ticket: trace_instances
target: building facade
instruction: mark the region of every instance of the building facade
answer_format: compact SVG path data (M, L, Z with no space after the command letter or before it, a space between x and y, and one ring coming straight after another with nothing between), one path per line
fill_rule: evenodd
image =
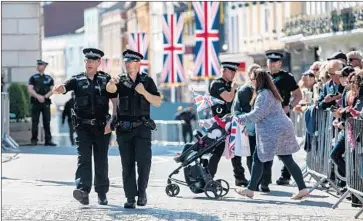
M36 60L42 58L41 48L42 26L43 24L41 6L39 2L2 2L2 72L4 75L5 82L18 82L27 83L31 75L33 75L36 71Z
M279 40L283 35L283 24L294 14L298 14L299 12L298 6L299 2L274 2L260 1L258 2L228 2L226 6L225 13L226 17L225 20L227 24L225 28L225 32L227 36L224 45L224 52L220 54L220 60L228 60L238 62L244 62L246 67L252 63L256 63L262 66L266 66L265 52L269 50L276 50L285 54L284 62L283 63L284 69L291 71L290 62L290 54L285 49L285 44Z
M295 51L297 55L296 58L296 67L300 66L301 72L308 68L313 61L320 60L324 60L335 52L340 51L346 53L352 50L362 50L363 46L363 43L361 39L363 39L363 2L303 2L301 15L294 16L287 21L284 25L284 33L285 35L281 40L288 44L291 51ZM299 63L299 57L309 57L309 60L303 60L303 63ZM306 54L305 56L301 56L301 54Z
M120 2L111 8L101 13L101 22L100 26L101 30L100 44L100 48L104 51L105 55L102 62L102 67L105 71L113 76L119 75L122 71L122 52L125 47L125 43L126 21L126 14L123 8L124 2Z

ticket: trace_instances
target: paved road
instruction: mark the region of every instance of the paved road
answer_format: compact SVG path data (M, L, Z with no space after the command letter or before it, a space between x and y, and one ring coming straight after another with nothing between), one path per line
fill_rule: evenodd
M122 206L125 200L121 177L121 165L117 147L111 147L109 153L109 175L111 182L111 187L108 196L110 206L98 206L95 191L90 192L90 206L82 206L72 198L72 191L74 187L74 176L76 165L76 151L74 147L66 146L59 147L23 147L18 154L8 153L2 154L2 220L138 220L245 220L249 221L256 220L273 220L277 221L288 220L327 220L354 220L353 216L358 210L351 207L347 200L336 210L330 209L337 199L329 194L321 191L314 191L311 197L299 202L293 201L288 198L296 191L296 187L282 187L275 185L271 185L272 192L268 194L257 193L253 200L238 196L233 190L224 198L220 200L208 200L204 194L194 195L187 187L182 187L179 196L172 198L167 196L164 191L168 174L178 165L172 161L172 156L182 148L180 147L153 147L153 162L149 188L148 187L149 203L147 207L134 210L125 210ZM223 158L216 177L226 179L234 189L231 163ZM273 180L277 179L280 173L281 163L276 159L273 169ZM302 165L304 161L304 152L300 151L294 158Z

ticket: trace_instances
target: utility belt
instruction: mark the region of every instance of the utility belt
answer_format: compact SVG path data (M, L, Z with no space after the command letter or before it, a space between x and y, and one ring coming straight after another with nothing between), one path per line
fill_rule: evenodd
M72 108L71 111L71 117L72 123L75 129L77 127L81 124L84 124L94 126L96 125L101 126L101 127L106 125L107 120L110 119L110 115L107 115L106 119L102 121L98 120L94 118L95 119L86 119L80 118L76 115L74 110Z
M130 130L134 129L143 125L149 129L154 130L156 130L156 125L154 121L150 119L144 117L137 121L131 121L117 120L117 118L114 118L111 123L111 129L114 130L118 130L123 132L128 131L132 131Z

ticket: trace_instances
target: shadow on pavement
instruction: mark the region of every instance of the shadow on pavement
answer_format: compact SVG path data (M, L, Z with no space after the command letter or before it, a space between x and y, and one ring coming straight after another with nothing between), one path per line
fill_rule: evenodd
M252 200L246 199L242 199L227 197L220 199L217 201L234 202L262 204L281 205L301 205L306 206L323 207L330 208L334 205L333 204L326 202L319 202L307 200L297 201L281 201L273 200L253 199ZM214 199L209 199L205 197L190 197L194 199L206 200L209 201ZM182 197L177 197L180 198L184 198ZM291 195L292 194L288 195L291 196Z
M119 211L119 212L107 214L109 216L115 219L119 219L122 220L122 218L127 216L134 215L143 215L154 216L155 218L162 219L165 215L165 219L170 221L175 220L180 220L180 217L190 217L192 221L193 220L215 220L217 221L222 220L217 216L207 215L194 212L178 211L170 210L155 208L147 208L128 209L124 209L123 206L115 205L109 205L109 207L111 207L110 211Z
M26 147L20 147L18 152L17 150L18 155L19 154L40 154L45 155L43 154L56 155L77 155L77 150L76 146L59 146L55 147L43 146L28 146ZM153 145L152 150L153 156L175 156L176 153L181 151L183 147L179 146L159 146ZM110 146L108 155L111 156L119 156L119 151L118 147L111 147ZM11 153L11 151L10 151L6 153Z

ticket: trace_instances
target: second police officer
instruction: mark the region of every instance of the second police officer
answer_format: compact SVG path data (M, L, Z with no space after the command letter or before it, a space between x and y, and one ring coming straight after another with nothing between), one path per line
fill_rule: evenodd
M42 113L44 131L45 133L45 146L57 146L52 142L52 138L50 128L51 113L50 108L51 102L50 97L52 94L52 90L54 85L54 81L52 77L44 73L45 69L48 64L47 62L41 60L37 60L37 67L38 73L31 76L29 80L28 91L31 96L31 101L32 109L31 107L32 123L32 130L31 145L37 145L38 141L38 128L40 113Z
M109 109L109 99L114 98L116 94L111 94L106 91L106 86L111 78L109 74L97 70L100 64L100 60L104 53L100 50L92 48L87 48L82 51L86 56L85 63L86 72L74 76L64 84L55 87L54 91L58 93L65 93L69 91L74 91L75 96L74 111L72 111L72 119L77 136L76 140L78 156L77 170L75 176L76 188L73 192L74 198L84 205L89 205L89 195L92 185L92 151L94 156L95 177L94 182L95 190L98 194L98 203L101 205L108 205L106 194L109 189L108 166L108 152L111 133Z
M302 95L299 87L292 74L282 69L282 64L283 54L278 52L272 51L266 52L267 62L267 66L271 73L273 81L279 92L283 100L282 105L284 110L288 117L290 117L290 111L301 101ZM288 170L284 165L281 171L281 177L275 182L279 185L288 185L291 179L291 175ZM293 99L291 102L290 100L293 94Z
M116 129L117 138L122 166L122 174L124 190L127 201L124 205L124 208L135 208L135 198L138 197L137 206L145 206L147 203L147 198L146 191L148 183L151 165L152 154L151 145L151 131L155 129L155 124L150 118L150 104L159 107L162 100L157 88L152 78L145 73L139 73L140 61L144 58L141 54L132 50L127 50L122 52L127 74L122 74L116 79L112 79L107 86L107 91L113 93L118 93L118 100L117 117L113 125ZM138 178L136 183L135 161L137 165Z
M240 86L234 82L233 82L239 63L233 62L222 62L221 65L223 69L222 73L222 77L215 80L211 83L209 90L210 95L226 102L222 106L216 105L212 107L212 111L213 115L218 115L220 118L227 114L231 113L231 108L237 88ZM235 180L235 186L247 186L248 182L244 174L244 168L242 167L241 156L236 156L231 159ZM216 148L210 159L208 166L208 168L213 178L217 171L218 164L224 151L225 144L224 141L221 145Z

